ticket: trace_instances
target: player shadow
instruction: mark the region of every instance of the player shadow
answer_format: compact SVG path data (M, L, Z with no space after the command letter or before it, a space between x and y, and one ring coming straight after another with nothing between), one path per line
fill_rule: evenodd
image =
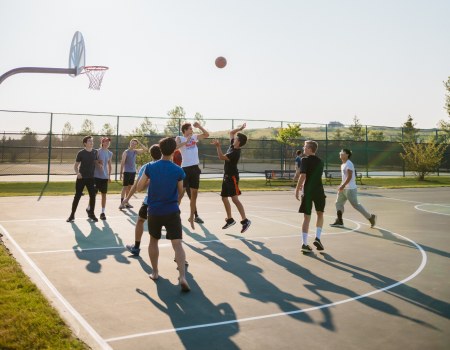
M330 292L343 295L349 298L355 298L360 295L351 290L324 279L314 274L309 270L287 259L281 255L273 253L264 242L249 240L241 240L251 251L264 257L272 261L278 265L284 268L292 274L305 280L305 287L318 296L322 304L329 304L333 302L324 296L323 292L328 293ZM403 315L397 308L385 302L368 297L354 300L367 306L394 316L406 319L427 327L434 328L434 327L420 320ZM397 282L392 280L382 283L371 279L372 285L378 289ZM324 262L313 254L303 254L308 258L313 258L319 261ZM328 255L329 259L332 256Z
M192 238L196 241L210 241L219 240L219 238L215 235L210 232L204 225L205 224L196 224L196 226L200 227L204 235L204 236L201 235L196 232L192 231L186 226L182 225L182 228L185 234Z
M73 248L78 259L88 261L86 268L89 271L93 273L101 273L101 266L100 261L107 259L107 257L112 255L117 262L128 264L131 262L122 254L125 248L123 244L122 240L118 234L114 232L106 221L102 221L103 227L96 226L94 222L89 221L90 226L90 232L87 237L80 228L73 222L71 222L72 229L74 230L75 238L77 243ZM107 247L111 249L85 250L82 249L97 248L104 248Z
M178 284L173 284L171 281L160 276L155 284L160 302L141 289L135 289L138 293L146 298L160 311L169 316L174 328L179 330L176 332L186 349L191 350L208 349L240 349L230 338L239 332L239 324L234 322L236 316L234 311L230 304L226 303L215 305L204 293L196 281L193 275L186 270L186 277L192 290L188 293L182 292L176 293L180 288ZM232 323L222 325L219 327L194 327L198 325L220 322L231 322ZM183 327L191 327L193 328L181 330Z
M386 291L385 292L406 302L442 317L450 319L450 304L441 300L436 299L420 291L416 288L411 287L406 284L402 284ZM375 272L338 260L326 253L321 253L325 260L316 257L317 260L325 264L345 272L347 272L352 275L352 277L369 284L375 288L379 289L397 283L398 281ZM430 325L427 326L436 329Z

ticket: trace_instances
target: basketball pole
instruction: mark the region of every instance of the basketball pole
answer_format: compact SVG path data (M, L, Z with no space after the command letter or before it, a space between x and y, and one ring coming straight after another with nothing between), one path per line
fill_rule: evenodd
M16 74L23 73L41 73L64 74L72 74L76 75L77 73L77 68L54 68L32 67L20 67L22 68L17 68L9 71L0 76L0 84L6 79L11 76Z

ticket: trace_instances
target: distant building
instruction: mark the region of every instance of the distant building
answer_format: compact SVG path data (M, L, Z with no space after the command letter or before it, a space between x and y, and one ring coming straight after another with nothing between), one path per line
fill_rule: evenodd
M328 125L328 127L343 127L345 126L341 123L337 121L331 121Z

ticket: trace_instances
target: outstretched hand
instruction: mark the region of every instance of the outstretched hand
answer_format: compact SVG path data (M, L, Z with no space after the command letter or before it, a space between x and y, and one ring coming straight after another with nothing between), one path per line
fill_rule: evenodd
M244 123L240 128L241 131L246 128L246 123Z
M195 128L199 128L200 126L201 125L197 122L194 122L193 125Z
M212 143L211 144L217 147L220 147L220 144L218 139L213 139Z

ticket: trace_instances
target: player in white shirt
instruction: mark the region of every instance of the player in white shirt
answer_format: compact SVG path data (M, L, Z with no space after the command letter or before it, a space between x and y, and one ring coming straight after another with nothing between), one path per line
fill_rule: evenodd
M335 223L331 224L332 227L344 227L342 216L344 212L344 205L348 199L354 209L360 212L370 223L373 228L376 224L377 216L369 213L365 209L358 201L357 194L357 187L355 179L355 169L353 163L349 160L352 155L352 151L348 149L343 149L340 153L340 157L343 163L341 166L342 181L338 189L337 198L335 204L337 212L337 218Z
M195 229L194 224L194 215L196 211L196 202L198 193L201 171L198 165L199 161L197 142L205 138L209 137L209 133L196 121L193 126L201 130L203 134L193 134L193 129L191 123L186 122L182 125L181 130L184 136L177 136L176 141L177 145L176 149L180 150L182 157L182 162L181 166L184 171L186 176L183 182L183 189L179 196L178 204L180 205L188 184L191 190L190 211L190 216L188 220L190 222L192 229Z

